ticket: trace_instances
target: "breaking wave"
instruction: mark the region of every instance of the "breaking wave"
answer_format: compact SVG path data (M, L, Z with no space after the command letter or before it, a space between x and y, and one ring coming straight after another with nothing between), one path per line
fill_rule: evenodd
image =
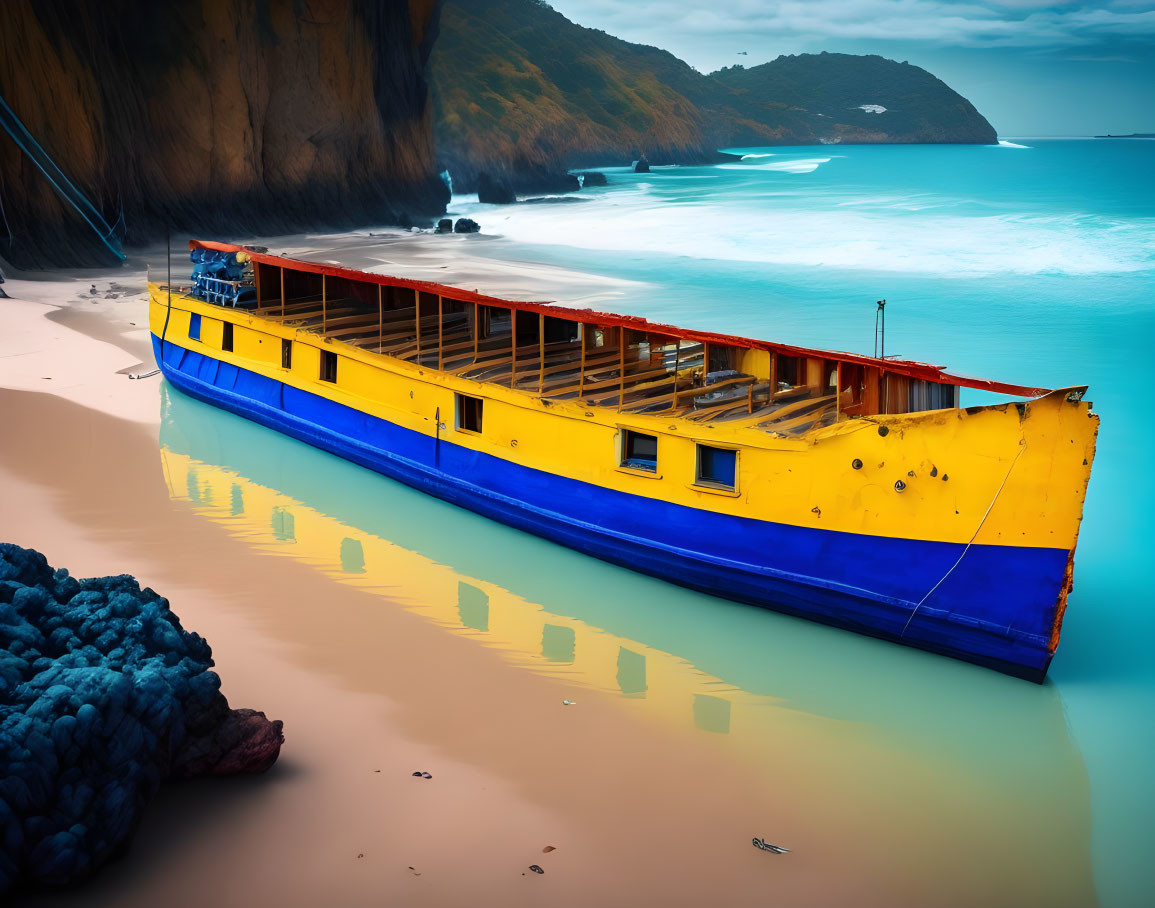
M830 162L831 157L815 158L802 158L775 160L750 164L745 163L749 160L762 157L775 158L780 156L767 154L765 155L745 155L741 162L723 164L718 165L718 169L726 170L731 169L747 170L756 169L789 173L807 173L812 172L822 165Z
M610 185L581 205L480 206L466 197L455 197L454 213L474 215L488 233L499 234L517 243L634 254L642 264L647 256L664 256L788 266L930 275L1094 275L1155 271L1155 221L1129 202L1127 191L1115 199L1098 190L1081 194L1024 158L991 156L976 147L932 148L869 146L830 156L751 148L742 163L679 168L678 179L608 170Z

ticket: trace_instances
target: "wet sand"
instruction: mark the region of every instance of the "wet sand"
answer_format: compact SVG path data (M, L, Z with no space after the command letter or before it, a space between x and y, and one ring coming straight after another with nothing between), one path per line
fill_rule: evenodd
M992 846L975 840L975 852L925 870L920 849L939 850L917 798L935 782L933 765L909 776L910 804L891 801L892 780L871 794L891 756L885 746L860 747L857 766L840 765L841 753L809 750L804 732L766 758L729 739L634 720L628 699L532 673L365 590L335 582L302 563L238 543L224 529L171 498L158 464L159 378L130 381L117 371L133 364L141 349L131 321L143 326L143 302L132 296L106 321L83 314L82 299L56 310L0 306L0 342L40 353L0 358L0 387L20 389L0 391L0 538L35 548L79 576L127 572L169 597L186 626L209 639L231 705L260 709L285 722L286 741L280 762L263 777L198 781L168 787L149 809L131 852L81 888L24 896L23 904L418 905L702 905L967 905L1016 892L1025 881L975 873L971 866ZM1046 904L1085 904L1088 893L1059 882ZM789 846L794 853L775 857L752 848L753 835ZM844 806L814 803L827 788L861 795ZM886 848L869 839L881 822L888 827ZM40 371L58 383L49 392L34 384ZM431 781L412 778L414 769L432 772Z
M2 393L0 403L9 431L0 446L4 500L0 537L40 549L81 576L125 570L169 597L185 624L208 638L232 705L256 707L286 722L286 742L281 761L261 779L195 782L173 787L150 810L132 853L82 889L28 902L151 906L180 893L189 902L311 904L531 904L586 905L632 891L664 904L761 904L771 896L796 904L845 904L869 868L843 865L844 881L824 879L830 834L779 819L799 812L785 784L780 797L769 797L722 743L691 740L636 724L607 698L525 673L401 610L381 609L377 597L331 583L300 565L238 548L220 531L171 503L145 433L132 425L42 395ZM752 849L749 839L782 827L799 853L782 860ZM95 442L79 447L69 442L79 424ZM411 777L417 768L432 772L431 782ZM278 622L282 634L268 634L261 625ZM526 869L535 862L547 871L540 878ZM294 643L280 641L288 624Z

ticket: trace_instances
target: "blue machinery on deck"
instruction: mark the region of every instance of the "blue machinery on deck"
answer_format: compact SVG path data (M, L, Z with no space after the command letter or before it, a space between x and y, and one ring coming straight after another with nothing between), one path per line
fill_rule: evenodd
M193 273L193 295L213 304L235 307L256 303L256 294L251 277L246 279L244 263L238 260L238 254L204 249L192 250L191 257L194 264Z

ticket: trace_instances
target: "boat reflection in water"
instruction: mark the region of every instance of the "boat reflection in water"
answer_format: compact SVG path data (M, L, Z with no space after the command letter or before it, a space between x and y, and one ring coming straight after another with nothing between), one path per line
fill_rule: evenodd
M635 719L717 737L769 787L789 785L837 823L850 823L923 850L908 856L912 874L951 877L956 867L982 861L970 871L1010 898L1038 898L1037 904L1089 904L1095 901L1091 870L1089 789L1083 762L1067 731L1061 696L1051 682L1041 686L760 609L722 601L615 567L480 517L165 387L160 441L162 463L170 494L253 549L275 552L307 564L334 580L381 596L381 608L405 608L450 633L466 636L528 672L564 678L569 687L614 693Z

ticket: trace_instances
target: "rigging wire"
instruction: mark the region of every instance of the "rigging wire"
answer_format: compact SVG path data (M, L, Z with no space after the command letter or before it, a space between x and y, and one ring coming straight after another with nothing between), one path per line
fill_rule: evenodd
M918 611L927 600L946 580L962 561L977 537L1007 483L1014 467L1026 447L1026 440L1022 439L1018 450L1002 482L987 508L974 533L955 562L929 591L922 598L915 606L908 617L899 638L904 636L911 622Z
M6 213L6 210L3 203L3 194L4 188L2 171L0 171L0 216L3 220L4 226L8 236L9 243L11 243L14 239Z
M126 259L125 253L114 244L114 231L88 199L63 172L31 134L5 101L0 96L0 124L18 146L41 172L60 196L72 206L89 225L112 254L123 263Z

